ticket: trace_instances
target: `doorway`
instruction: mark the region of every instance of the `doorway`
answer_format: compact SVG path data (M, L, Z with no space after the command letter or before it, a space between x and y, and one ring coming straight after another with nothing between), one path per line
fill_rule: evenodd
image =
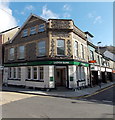
M60 86L65 87L66 87L67 83L66 84L67 80L67 71L66 67L62 66L56 66L55 71L55 81L56 79L55 83L56 87L62 87Z

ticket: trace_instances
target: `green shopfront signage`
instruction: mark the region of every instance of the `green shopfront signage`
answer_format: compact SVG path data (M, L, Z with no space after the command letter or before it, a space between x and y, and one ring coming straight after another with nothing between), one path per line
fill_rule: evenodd
M19 63L5 64L4 65L5 67L9 67L22 66L30 66L43 65L79 65L88 67L89 65L90 64L80 62L72 61L36 61L38 62L33 62Z

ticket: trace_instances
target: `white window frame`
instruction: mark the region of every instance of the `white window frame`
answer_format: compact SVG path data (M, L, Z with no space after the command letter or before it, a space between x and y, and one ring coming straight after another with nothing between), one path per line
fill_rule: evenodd
M44 80L44 67L43 66L39 66L39 74L38 78L39 76L39 80ZM41 71L40 73L40 68L43 68L42 73L43 71L42 76L43 74L43 79L40 78L41 74L40 76Z
M60 56L65 56L65 41L64 39L57 39L57 55ZM58 54L58 48L64 48L64 54ZM62 47L63 46L58 46L58 41L63 41L64 45L63 43L64 46Z
M32 72L33 76L33 80L37 80L38 80L38 67L36 66L34 66L32 67L33 71ZM36 75L37 75L36 79L34 77L34 68L36 68Z
M17 78L20 79L21 79L21 67L17 67ZM19 69L20 69L20 70L19 71Z

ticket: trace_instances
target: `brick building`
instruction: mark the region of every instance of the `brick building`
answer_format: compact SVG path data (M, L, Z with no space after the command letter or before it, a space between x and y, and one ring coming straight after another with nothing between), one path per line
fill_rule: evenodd
M5 44L4 55L5 53L4 60L4 67L5 65L4 73L4 83L7 84L20 85L32 87L49 88L55 88L59 86L63 86L68 88L72 88L78 86L88 85L89 83L88 73L89 69L87 50L87 47L86 34L74 25L74 22L70 19L52 19L46 20L38 16L34 15L30 15L29 17L21 28L15 36L10 42Z
M91 84L89 62L90 58L90 54L88 46L88 42L87 33L82 31L76 26L75 25L73 20L69 19L50 19L46 20L38 16L31 14L20 29L13 38L8 42L4 44L4 76L3 80L4 84L18 85L30 87L45 88L56 88L62 86L68 88L74 88L82 86L88 86Z

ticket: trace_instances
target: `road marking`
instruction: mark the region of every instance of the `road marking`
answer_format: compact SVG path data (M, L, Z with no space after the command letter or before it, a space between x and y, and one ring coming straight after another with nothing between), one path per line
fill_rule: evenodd
M73 98L79 98L77 99L82 98L86 98L97 94L102 92L115 86L115 84L114 84L110 86L102 89L102 90L96 92L89 95L82 96L76 97L70 97Z
M112 101L103 100L103 102L106 102L111 103Z

